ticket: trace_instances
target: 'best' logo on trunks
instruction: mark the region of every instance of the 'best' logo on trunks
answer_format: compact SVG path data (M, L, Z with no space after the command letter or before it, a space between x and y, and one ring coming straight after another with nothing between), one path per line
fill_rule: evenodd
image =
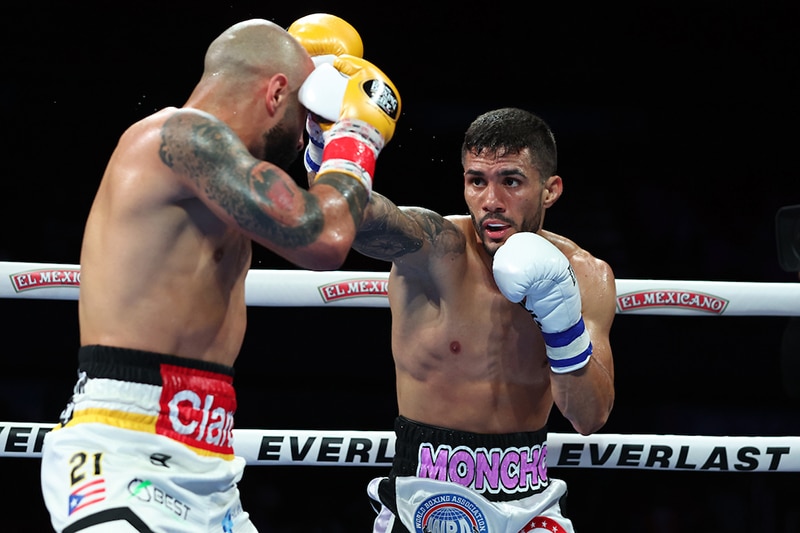
M236 401L231 377L206 371L161 365L163 383L160 401L160 413L156 427L156 432L193 447L220 454L233 454L233 430Z
M417 477L453 482L482 493L488 492L494 494L501 492L512 494L530 491L536 491L548 485L546 460L547 448L546 444L519 448L494 449L488 450L481 448L475 450L465 447L451 447L443 444L434 449L430 443L420 444L417 471Z

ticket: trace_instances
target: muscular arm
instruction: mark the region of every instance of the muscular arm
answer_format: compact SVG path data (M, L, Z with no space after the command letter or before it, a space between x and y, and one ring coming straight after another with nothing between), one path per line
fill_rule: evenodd
M613 406L615 396L613 359L609 336L616 309L616 292L614 275L608 264L590 255L584 251L580 251L568 257L578 278L581 293L582 311L586 327L589 332L594 351L587 365L578 371L564 374L551 373L551 385L554 402L561 412L579 433L587 435L598 431L606 422Z
M237 226L253 240L303 268L316 269L333 269L342 265L352 244L356 229L361 221L367 192L356 180L344 175L328 175L307 190L299 187L289 175L273 164L254 158L231 130L212 116L192 110L177 111L166 121L161 130L160 156L163 163L185 179L190 187L219 218Z
M362 223L357 233L353 248L365 255L376 259L394 262L398 266L412 268L425 268L431 254L440 255L453 252L464 252L465 238L463 234L452 222L435 212L419 207L398 207L387 198L373 191Z

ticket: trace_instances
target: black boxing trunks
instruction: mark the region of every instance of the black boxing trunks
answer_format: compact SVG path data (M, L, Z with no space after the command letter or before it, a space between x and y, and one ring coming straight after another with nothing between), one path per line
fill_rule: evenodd
M368 491L378 514L374 526L374 533L425 532L429 531L516 532L544 525L553 532L572 532L571 522L563 517L561 508L566 491L564 481L549 479L547 472L546 427L536 431L504 434L476 434L422 424L400 416L395 421L395 454L390 476L371 480Z

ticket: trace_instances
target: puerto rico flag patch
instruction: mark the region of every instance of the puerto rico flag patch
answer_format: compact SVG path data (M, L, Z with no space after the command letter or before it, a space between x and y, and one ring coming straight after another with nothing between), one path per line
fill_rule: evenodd
M104 478L93 478L92 480L82 483L75 488L70 495L68 505L68 514L70 515L91 505L105 500L105 482Z

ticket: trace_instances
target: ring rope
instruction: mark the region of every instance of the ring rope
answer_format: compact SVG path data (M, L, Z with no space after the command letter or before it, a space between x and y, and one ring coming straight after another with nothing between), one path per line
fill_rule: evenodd
M555 468L596 468L728 472L800 472L800 437L780 437L600 434L585 436L574 434L549 433L547 443L548 466ZM355 466L390 467L395 448L395 434L390 431L233 429L236 453L244 458L248 465L297 466ZM43 437L55 424L0 421L0 457L37 458L41 456Z
M711 316L800 316L800 283L700 281L643 279L617 279L616 283L617 293L617 314ZM388 272L347 271L323 271L252 269L247 274L245 286L246 303L250 306L280 307L388 307L387 290ZM20 298L66 300L77 300L80 277L79 265L51 263L13 262L0 262L0 298Z
M552 433L547 436L551 467L564 467L758 472L769 471L800 472L800 437L771 437L597 434L588 436ZM617 281L617 314L764 316L800 316L800 285L793 283L738 282L622 279ZM233 429L236 451L251 465L390 466L394 451L394 432L359 431L277 430ZM246 303L252 306L279 306L388 307L387 292L388 272L278 270L249 270L246 280ZM0 298L77 300L81 269L77 264L0 262ZM39 457L44 436L54 424L0 422L0 457Z

